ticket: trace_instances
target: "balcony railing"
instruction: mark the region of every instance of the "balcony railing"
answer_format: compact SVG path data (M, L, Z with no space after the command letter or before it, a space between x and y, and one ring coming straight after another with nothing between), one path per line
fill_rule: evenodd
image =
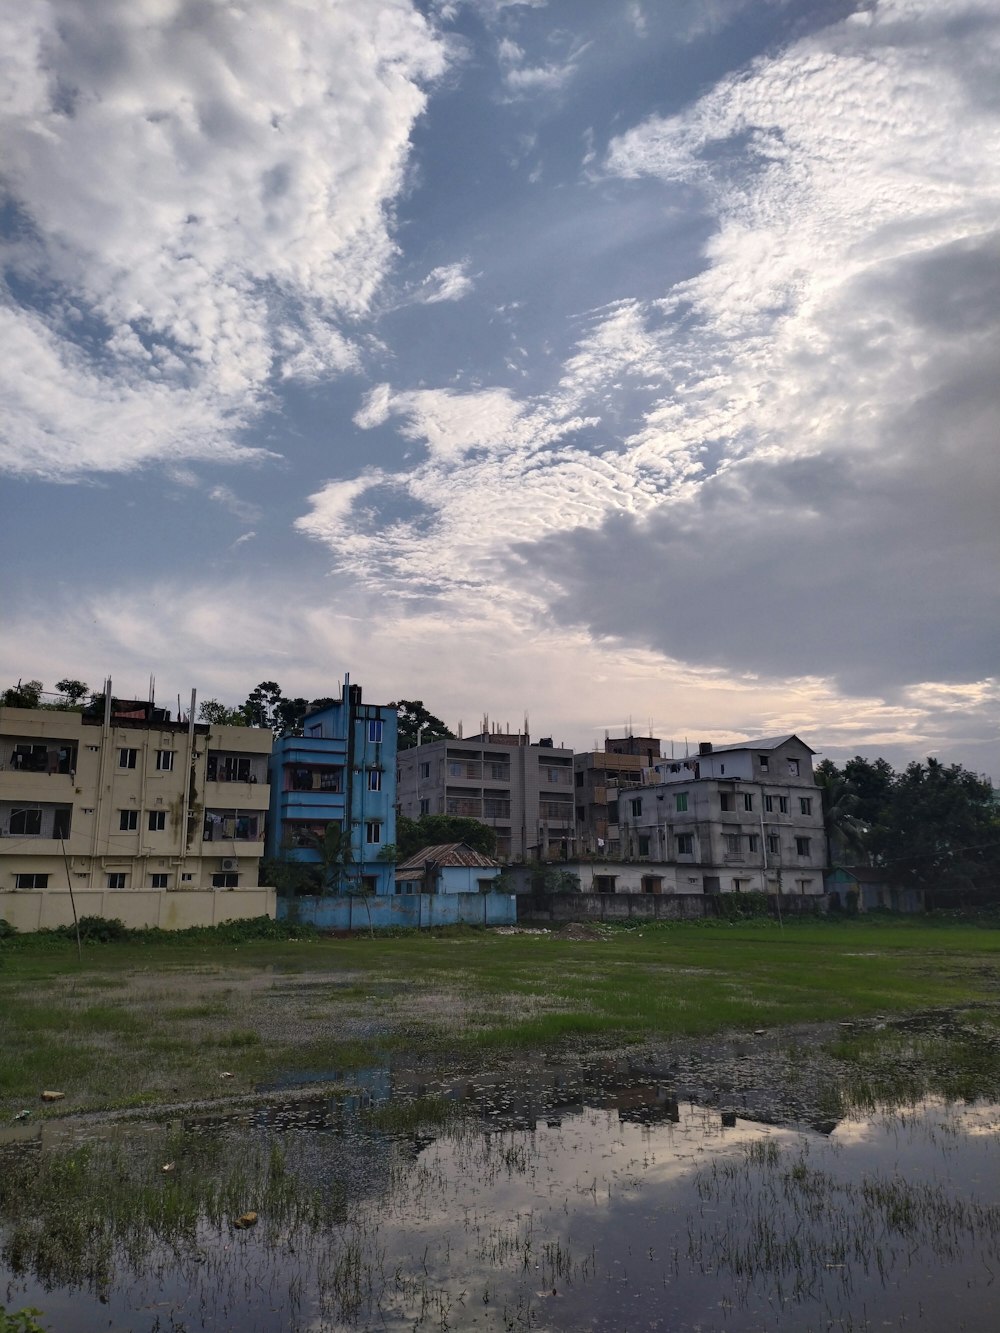
M449 797L446 802L446 814L455 815L478 818L482 817L482 802L478 800Z

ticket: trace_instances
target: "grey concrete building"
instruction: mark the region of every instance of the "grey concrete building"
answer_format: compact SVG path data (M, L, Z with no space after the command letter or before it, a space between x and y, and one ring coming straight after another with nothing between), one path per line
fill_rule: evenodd
M573 752L544 739L532 744L529 734L487 731L473 737L435 741L400 752L397 759L397 797L399 813L412 819L424 814L453 814L477 819L495 830L498 860L519 861L562 856L574 836Z
M600 854L615 858L621 854L619 815L622 792L645 784L644 771L652 766L660 756L661 742L655 737L605 737L604 749L574 754L574 777L575 853Z
M646 770L646 784L620 794L621 855L626 859L651 860L675 867L676 883L689 892L699 883L703 893L762 891L772 893L818 895L824 892L825 845L821 797L811 769L814 751L794 734L717 746L704 742L696 752L673 760L662 759Z

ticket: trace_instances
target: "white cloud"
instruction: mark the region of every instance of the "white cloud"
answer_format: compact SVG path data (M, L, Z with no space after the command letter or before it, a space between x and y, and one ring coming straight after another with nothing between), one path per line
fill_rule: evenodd
M466 271L467 265L464 261L434 268L428 275L418 294L418 299L427 305L444 301L458 301L470 294L474 288L473 280Z
M324 597L292 580L214 577L193 583L162 580L51 599L49 633L39 641L34 612L10 621L10 632L0 642L0 680L35 677L50 685L68 671L94 684L111 671L118 691L144 694L150 671L156 672L159 699L169 706L196 686L199 696L240 703L261 679L277 679L287 694L312 698L333 693L346 670L370 702L417 696L453 726L463 720L468 731L486 711L497 723L518 725L527 710L532 731L582 750L602 741L604 729L621 732L631 723L676 743L797 731L837 759L858 752L888 754L896 765L925 754L946 735L954 700L911 699L893 706L863 695L847 699L821 679L771 679L690 667L655 652L595 638L552 622L527 621L518 590L484 601L475 590L447 607L410 607L403 618L389 597L373 617L369 593L331 579ZM963 762L1000 774L1000 745L984 698L962 699L976 737L958 750ZM838 730L848 714L858 722L849 736ZM219 636L218 606L226 606L226 634Z
M357 354L340 323L366 311L395 254L386 205L401 188L412 126L426 103L422 84L443 72L444 48L406 0L334 7L309 0L204 7L189 0L114 0L84 9L68 0L13 9L0 22L0 49L8 51L3 115L5 186L27 223L7 260L22 280L39 286L36 309L8 309L1 345L7 384L4 465L45 475L137 466L153 457L243 457L233 435L264 404L270 375L314 379L356 366Z
M885 0L867 23L841 22L759 60L671 120L648 120L610 145L607 180L644 175L662 179L667 205L677 182L697 187L716 226L700 273L650 300L630 297L592 314L554 392L521 402L501 387L464 394L426 389L379 398L378 421L401 417L400 433L428 447L411 472L391 478L392 493L419 506L421 517L378 523L379 496L357 500L357 544L338 547L338 559L390 587L408 580L425 591L493 596L499 569L533 611L721 669L735 661L761 674L836 680L853 695L883 689L922 708L934 679L962 687L991 675L1000 610L989 574L1000 565L997 548L996 365L1000 347L1000 121L986 72L1000 52L995 11L982 1ZM646 416L618 440L612 434L616 405L629 395L646 395ZM300 528L321 536L326 497L319 492ZM900 718L887 727L909 737Z

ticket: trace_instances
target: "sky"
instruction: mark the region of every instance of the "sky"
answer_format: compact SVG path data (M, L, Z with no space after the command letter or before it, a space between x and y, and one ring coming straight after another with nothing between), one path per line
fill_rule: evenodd
M489 720L582 749L629 730L683 744L796 732L826 758L884 755L897 766L931 755L1000 777L1000 373L1000 0L212 0L22 0L0 16L0 513L0 682L73 677L143 696L154 673L160 703L191 692L238 704L260 680L277 680L287 695L329 696L347 671L372 703L414 698L467 735Z

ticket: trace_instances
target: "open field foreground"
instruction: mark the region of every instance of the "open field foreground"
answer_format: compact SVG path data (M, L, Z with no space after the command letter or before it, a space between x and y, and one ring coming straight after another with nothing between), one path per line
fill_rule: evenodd
M932 1010L974 1009L990 1024L1000 995L1000 930L945 922L851 922L652 927L547 933L455 932L431 936L242 942L112 943L85 947L81 964L70 942L17 939L0 945L0 1122L27 1108L35 1116L252 1096L261 1086L342 1078L377 1061L477 1067L535 1051L551 1054L568 1041L576 1048L641 1042L664 1043L818 1023L831 1024ZM45 1088L66 1093L52 1108L38 1102Z
M577 925L555 934L466 931L387 938L247 940L259 926L200 936L87 945L79 962L72 941L14 936L0 947L0 1329L26 1333L444 1333L453 1330L723 1333L848 1333L882 1327L995 1328L994 1276L1000 1269L1000 1003L1000 930L968 924L864 921L594 929Z

